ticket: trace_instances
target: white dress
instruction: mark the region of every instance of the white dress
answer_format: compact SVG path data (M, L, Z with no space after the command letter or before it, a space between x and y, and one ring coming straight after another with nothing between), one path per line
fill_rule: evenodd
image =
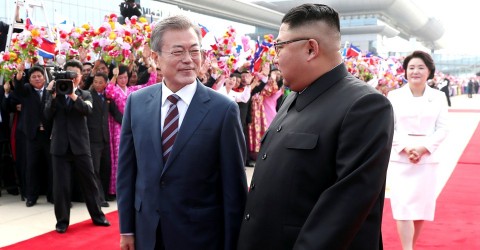
M393 216L395 220L434 220L436 197L435 193L436 187L435 173L438 166L438 160L435 151L447 135L447 120L448 107L444 93L427 86L422 97L414 97L408 85L388 93L388 98L393 105L395 121L395 130L388 172L390 188L390 196ZM425 154L416 165L410 162L406 153L401 151L406 147L413 147L415 146L425 146L430 153Z

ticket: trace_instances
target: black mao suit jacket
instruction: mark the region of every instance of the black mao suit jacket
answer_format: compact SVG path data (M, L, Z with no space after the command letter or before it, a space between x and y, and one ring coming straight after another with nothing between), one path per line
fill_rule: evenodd
M238 250L269 249L281 250L304 249L326 250L351 249L375 250L382 248L381 235L381 225L386 175L393 134L393 112L390 102L373 88L349 74L343 63L318 79L301 94L293 93L288 96L262 140L262 144L251 183L239 239Z

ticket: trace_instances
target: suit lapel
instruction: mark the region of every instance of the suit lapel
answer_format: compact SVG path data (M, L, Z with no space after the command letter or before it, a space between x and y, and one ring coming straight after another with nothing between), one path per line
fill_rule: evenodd
M197 88L194 96L188 108L179 131L176 139L171 153L163 169L162 176L168 167L169 168L183 148L200 124L205 117L208 112L210 108L206 104L210 99L207 88L197 81Z
M161 102L162 98L161 84L156 85L156 87L145 101L145 112L141 112L147 114L152 114L152 117L147 118L151 121L147 126L145 131L151 134L150 138L154 147L154 152L158 152L155 154L158 162L160 162L162 169L163 167L163 156L162 158L163 153L161 143L161 107L162 103Z

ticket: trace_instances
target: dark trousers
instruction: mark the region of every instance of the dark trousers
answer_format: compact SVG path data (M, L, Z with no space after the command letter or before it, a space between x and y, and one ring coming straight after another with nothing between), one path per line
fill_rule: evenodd
M41 193L46 189L47 201L53 201L52 189L53 183L53 174L51 157L50 152L50 142L49 135L44 131L38 130L36 137L32 140L27 140L26 147L26 176L26 184L25 182L26 196L27 200L36 201Z
M15 189L18 190L17 182L17 178L15 172L15 164L11 152L11 147L9 141L0 141L0 197L1 195L1 190L2 184L7 190L11 190Z
M449 107L451 107L451 102L450 100L449 87L447 86L443 87L440 90L445 93L447 101Z
M69 225L71 192L71 174L74 167L79 175L81 189L84 195L87 208L92 220L103 221L104 215L99 205L99 190L96 184L92 161L90 155L73 155L69 148L66 155L52 155L53 169L53 189L55 213L57 221L57 225Z
M16 171L20 187L21 195L26 198L26 139L27 141L25 134L21 131L17 129L15 135L15 153L16 151L15 163Z
M90 146L93 165L97 185L99 188L100 193L99 197L101 202L105 202L105 196L107 195L106 191L108 190L110 182L111 163L110 158L110 144L102 142L91 142Z

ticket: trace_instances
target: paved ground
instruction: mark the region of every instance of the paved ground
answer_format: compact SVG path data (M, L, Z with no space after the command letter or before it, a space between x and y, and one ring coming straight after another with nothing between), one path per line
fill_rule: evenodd
M27 208L24 202L21 201L19 196L8 195L4 189L0 198L0 247L8 245L54 230L55 220L53 208L52 204L46 202L45 196L40 198L37 205L33 207ZM440 186L437 193L439 193L448 179L459 158L480 120L480 95L476 95L470 99L465 96L457 96L452 98L452 112L449 112L451 126L450 133L446 140L439 149L443 151L446 157L442 160L441 171L439 171ZM71 213L71 224L90 219L84 203L74 203ZM110 207L102 210L106 213L116 210L116 202L110 202ZM249 182L250 181L254 168L247 167L246 171Z

